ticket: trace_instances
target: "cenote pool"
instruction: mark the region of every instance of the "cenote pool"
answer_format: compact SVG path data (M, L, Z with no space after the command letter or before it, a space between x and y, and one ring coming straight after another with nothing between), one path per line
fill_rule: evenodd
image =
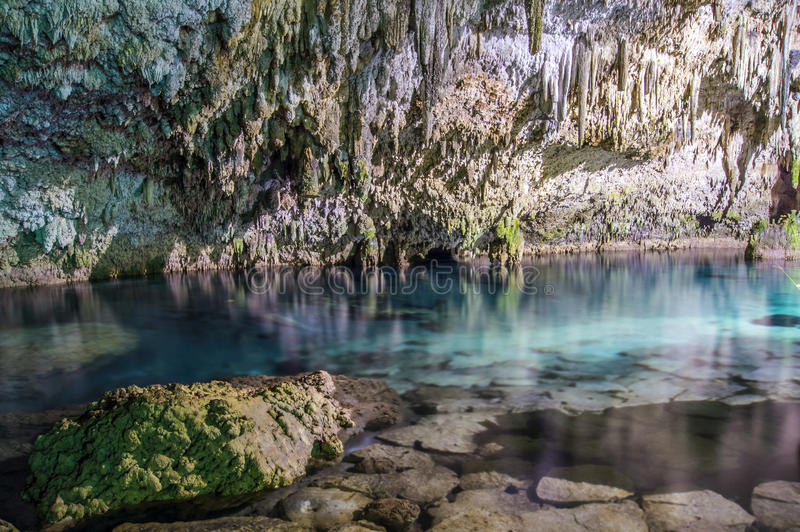
M740 397L755 390L775 398L800 399L800 292L786 274L800 280L800 266L782 270L771 264L749 264L736 252L666 254L618 254L542 258L525 266L524 279L514 270L496 273L449 264L426 268L400 278L385 271L383 286L354 277L333 283L318 272L288 270L261 272L249 281L245 274L227 273L181 275L78 285L5 290L0 305L0 412L29 411L91 400L109 389L135 384L199 381L236 374L282 375L317 369L385 379L401 393L423 383L460 386L517 385L535 387L557 406L582 410L596 401L615 406L656 402L658 398L673 399Z
M507 271L448 263L429 264L407 271L363 276L347 270L276 269L238 273L199 274L4 291L0 309L0 437L3 513L32 528L38 525L31 506L18 499L28 473L25 459L33 438L60 417L113 388L154 383L203 381L241 374L289 375L318 368L351 376L382 378L402 394L414 425L364 437L347 445L349 452L378 441L433 451L433 460L462 476L487 471L522 478L534 505L536 480L560 467L610 468L637 494L708 488L748 508L753 487L763 481L800 479L800 291L790 278L800 279L800 268L748 263L735 251L657 254L617 254L544 257ZM197 519L211 515L198 505L173 505L154 514L136 513L132 519Z

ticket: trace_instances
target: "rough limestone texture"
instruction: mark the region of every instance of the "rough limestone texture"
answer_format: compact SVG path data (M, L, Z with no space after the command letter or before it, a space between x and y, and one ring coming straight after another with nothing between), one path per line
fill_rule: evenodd
M46 520L52 522L83 518L125 506L148 502L186 499L203 494L234 495L287 485L305 473L306 466L312 458L331 459L342 453L343 447L338 435L343 428L352 424L349 414L334 398L334 380L324 371L292 379L278 379L260 388L236 387L230 383L214 382L204 384L134 387L109 392L100 400L89 405L83 414L75 418L63 420L37 439L29 462L32 473L26 495L35 502Z
M800 530L800 483L784 481L775 481L761 484L754 489L751 502L752 510L761 526L769 530Z
M800 260L800 216L794 209L792 212L784 215L774 222L761 221L753 225L746 250L746 257L754 259L781 260Z
M285 516L294 523L314 529L327 529L350 522L370 503L371 499L359 493L344 491L337 489L324 489L312 487L307 487L299 490L282 501L281 505Z
M690 527L694 530L700 530L718 528L723 528L732 532L736 531L745 532L756 519L735 503L726 499L717 493L708 490L698 491L644 496L642 504L646 515L647 522L651 532L666 532Z
M465 508L463 512L450 516L433 526L432 531L441 532L480 532L488 530L502 530L512 532L525 532L529 531L546 532L649 532L642 510L634 503L627 501L619 504L590 504L569 509L548 509L510 514L503 509Z
M787 0L632 0L533 2L518 0L164 0L5 0L0 7L0 285L9 285L270 263L402 262L436 248L467 257L477 254L512 260L527 250L693 245L700 238L732 238L744 244L754 221L797 208L799 54L796 8Z
M615 502L633 496L631 492L618 488L584 482L575 482L565 479L550 477L543 477L539 482L536 488L536 496L546 502L557 503Z

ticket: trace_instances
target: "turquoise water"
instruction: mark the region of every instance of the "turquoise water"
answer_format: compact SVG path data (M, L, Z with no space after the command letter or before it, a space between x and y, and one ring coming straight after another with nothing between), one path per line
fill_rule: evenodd
M754 395L786 400L800 398L800 291L775 265L746 263L739 253L622 254L548 257L526 264L526 270L479 276L446 264L420 272L413 293L392 293L353 277L353 283L365 288L348 291L321 281L303 292L293 272L286 270L284 289L265 290L253 279L276 279L274 271L250 278L240 273L199 274L4 291L0 311L0 412L36 410L94 399L108 389L135 384L200 381L235 374L289 374L321 368L350 375L381 377L402 392L423 383L469 386L523 386L539 393L528 401L568 409L643 404L671 399L713 398L744 401ZM430 279L452 280L451 290L435 289ZM786 266L786 273L800 281L800 267ZM385 288L404 279L385 274Z

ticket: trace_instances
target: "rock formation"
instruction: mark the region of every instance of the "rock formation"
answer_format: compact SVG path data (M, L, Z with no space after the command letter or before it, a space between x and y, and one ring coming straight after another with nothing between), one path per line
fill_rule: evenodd
M696 237L746 237L755 220L768 217L772 187L783 179L782 208L793 209L800 166L797 113L799 43L794 0L681 0L445 0L249 0L91 1L7 0L0 9L0 285L271 263L400 262L438 248L463 256L490 253L499 258L516 258L526 249L584 249L621 242L636 245L672 244Z
M276 379L258 388L221 382L189 385L132 387L107 393L102 399L89 405L82 415L62 421L37 439L30 461L32 474L27 492L28 497L36 502L46 520L54 522L91 516L126 506L158 501L184 500L203 494L238 495L287 485L305 473L307 465L312 458L332 459L341 454L344 448L338 434L353 424L349 411L335 399L336 386L332 377L323 371L292 379Z

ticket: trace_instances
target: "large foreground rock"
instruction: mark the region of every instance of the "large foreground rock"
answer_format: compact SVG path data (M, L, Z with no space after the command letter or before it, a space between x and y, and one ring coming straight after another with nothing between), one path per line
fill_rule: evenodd
M784 530L793 529L800 530L800 483L784 481L776 481L760 484L754 489L751 502L752 510L758 521L759 525L772 530Z
M353 423L350 413L335 397L336 387L333 378L323 371L298 377L266 380L257 386L213 381L205 384L134 387L110 392L75 418L63 420L37 440L30 461L32 474L26 496L35 502L46 520L53 522L99 514L119 507L147 502L187 499L202 494L234 495L287 485L303 474L311 457L328 459L338 456L344 448L338 434Z
M643 502L646 518L651 532L665 532L683 529L700 530L725 529L731 531L739 531L744 532L756 519L735 503L726 499L717 493L708 490L645 496Z

